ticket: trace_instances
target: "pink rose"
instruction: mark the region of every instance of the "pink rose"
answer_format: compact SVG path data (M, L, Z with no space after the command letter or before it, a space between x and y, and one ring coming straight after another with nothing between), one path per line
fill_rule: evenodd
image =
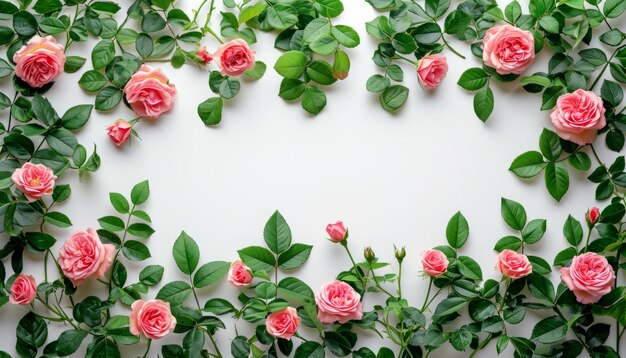
M52 194L54 187L56 177L51 169L41 164L34 164L27 162L20 168L15 170L12 175L11 178L16 187L23 193L30 202L36 201L46 194Z
M196 51L195 56L196 60L204 65L208 64L213 60L213 56L207 51L206 47L203 46Z
M496 269L502 273L503 275L512 279L518 279L526 276L532 272L532 266L527 256L505 248L498 256L496 263Z
M509 25L500 25L492 28L487 31L482 41L483 59L486 65L492 67L501 75L512 74L522 74L530 65L533 61L535 56L534 39L531 32Z
M255 52L249 48L247 43L241 39L236 39L221 45L213 55L217 65L219 66L223 75L234 76L241 76L245 71L254 69L255 63Z
M422 258L421 260L424 271L427 275L432 277L441 275L446 272L448 267L449 263L447 256L442 252L438 250L427 250L422 254Z
M342 221L337 221L336 223L332 224L328 224L326 228L326 231L332 241L338 243L344 240L346 235L347 230L344 225Z
M141 116L156 118L173 108L176 95L176 88L174 84L170 83L166 76L160 68L153 68L144 64L140 68L130 79L124 88L124 92L127 100L134 112Z
M120 119L112 124L107 128L107 133L116 146L122 145L130 136L132 132L132 127L129 123L124 120Z
M253 278L249 267L245 265L241 260L237 260L232 262L229 269L228 276L227 280L232 284L236 286L249 286Z
M131 306L132 311L130 317L129 331L134 335L138 335L142 334L149 339L159 339L174 331L176 324L176 319L171 313L169 302L165 302L161 300L157 299L145 301L140 299L134 302Z
M606 124L605 115L605 110L602 99L592 92L578 89L572 93L561 95L557 100L556 107L550 115L551 120L556 129L556 133L562 138L573 142L579 145L583 145L591 143L595 140L598 129L602 129Z
M34 36L23 46L13 55L13 61L16 63L15 72L17 76L32 87L38 88L55 80L61 73L64 69L66 58L63 45L57 44L53 36L42 37L38 36Z
M81 284L87 279L92 276L99 278L103 277L111 266L115 250L115 246L111 244L102 244L95 230L90 228L85 231L78 231L72 234L64 243L59 253L58 262L65 276L72 282L75 287Z
M593 207L589 209L585 215L586 222L590 225L594 225L598 220L600 215L600 211L598 207Z
M315 300L318 307L318 318L320 322L327 324L336 322L345 323L351 320L360 320L363 315L363 305L360 301L361 297L349 284L337 280L326 284L316 293Z
M266 329L269 334L275 337L289 340L294 335L298 328L300 323L300 319L297 314L297 310L291 306L284 309L269 314L266 320Z
M430 90L437 88L446 76L448 69L447 59L443 55L437 54L424 56L419 62L417 70L418 78L423 88Z
M561 279L566 286L575 294L577 301L583 304L592 304L597 302L605 295L609 293L613 289L615 282L615 273L605 257L592 252L587 252L573 258L570 267L561 268Z
M9 303L15 304L26 305L31 303L35 299L36 293L36 283L33 277L29 275L19 274L11 286L10 291Z

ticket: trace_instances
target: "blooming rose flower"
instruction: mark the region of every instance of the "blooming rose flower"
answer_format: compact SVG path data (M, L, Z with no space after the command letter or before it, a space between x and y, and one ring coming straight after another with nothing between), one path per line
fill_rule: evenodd
M336 280L326 284L316 293L315 300L318 307L318 318L321 322L326 324L336 322L345 323L351 320L360 320L363 315L363 305L360 301L361 297L351 286L344 282Z
M526 276L532 272L532 266L527 256L505 248L498 256L496 263L496 269L502 273L503 275L512 279L518 279Z
M107 129L107 133L116 146L122 145L130 136L132 132L132 127L129 123L122 119L121 119L111 124Z
M29 275L19 274L11 286L10 291L9 302L13 304L17 304L24 305L30 304L35 298L36 294L36 283L33 277Z
M165 302L161 300L157 299L145 301L140 299L134 302L131 306L132 312L130 316L129 329L132 335L138 335L142 334L149 339L159 339L172 332L176 325L176 319L171 313L169 302Z
M236 286L249 286L253 278L250 272L250 268L241 261L237 260L232 262L229 269L228 276L227 280L232 284Z
M502 75L511 74L522 74L530 65L533 61L535 56L534 39L531 32L509 25L500 25L489 29L486 33L482 43L483 55L483 60L485 64L495 69L497 73Z
M66 58L63 45L57 44L53 36L42 37L38 36L34 36L13 55L13 61L16 63L15 72L17 76L32 87L38 88L55 80L61 73L64 69Z
M576 297L577 301L583 304L592 304L597 302L605 295L609 293L613 289L615 282L615 275L612 268L604 256L591 252L589 252L573 257L570 267L561 268L561 279L566 286L573 292Z
M203 46L196 51L195 56L196 60L201 63L205 65L209 64L213 59L213 56L207 51L206 47Z
M344 240L346 235L347 230L344 225L342 221L337 221L336 223L332 224L328 224L326 228L326 231L332 241L338 243Z
M424 56L419 62L417 70L418 78L423 88L430 90L437 88L441 83L447 74L448 68L446 57L439 54Z
M294 335L298 328L301 321L297 314L297 310L291 306L284 309L269 314L266 320L266 329L269 334L275 337L289 340Z
M585 218L588 224L591 225L595 224L598 220L600 215L600 209L596 207L593 207L589 209L585 215Z
M160 68L154 68L144 64L139 69L131 78L125 86L124 91L127 100L134 112L141 116L156 118L173 108L176 95L176 88L174 84L170 83L166 76Z
M213 57L220 68L223 75L234 76L241 76L245 71L254 69L255 63L255 52L249 48L247 43L241 39L236 39L221 45L213 55Z
M448 267L449 263L447 256L442 252L438 250L428 250L423 252L421 260L424 271L427 275L432 277L441 275L446 272Z
M46 194L52 194L54 187L56 177L51 169L41 164L33 164L27 161L22 167L15 170L12 175L11 178L16 187L23 193L30 202L36 201Z
M583 145L591 143L595 140L598 129L602 129L606 124L605 114L605 110L602 99L593 92L578 89L572 93L561 95L557 100L556 107L550 115L551 120L556 129L556 133L562 138L573 142L579 145Z
M65 276L72 282L75 287L81 284L87 279L92 276L99 278L103 277L111 266L115 248L113 244L102 244L95 230L90 228L85 231L78 231L72 234L64 243L59 253L58 262Z

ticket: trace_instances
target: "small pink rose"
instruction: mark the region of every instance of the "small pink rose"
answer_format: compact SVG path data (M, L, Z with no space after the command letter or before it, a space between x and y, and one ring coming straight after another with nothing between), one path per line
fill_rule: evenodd
M95 230L90 228L85 231L78 231L72 234L64 243L59 253L58 262L65 276L77 287L90 277L102 278L111 266L115 250L115 246L111 244L102 244Z
M301 319L298 317L296 308L288 307L284 309L269 314L266 320L266 329L269 334L275 337L289 340L296 332L300 324Z
M213 57L220 68L223 75L234 76L241 76L245 71L254 69L255 63L255 52L249 48L248 44L243 39L236 39L221 45L213 55Z
M344 225L342 221L338 221L333 224L328 224L326 228L326 231L332 241L338 243L344 240L346 235L347 230Z
M597 134L597 130L601 129L606 125L605 112L602 99L592 92L578 89L572 93L561 95L557 100L556 108L553 111L550 116L553 125L555 126L556 132L561 138L571 141L579 145L583 145L593 143Z
M129 123L124 120L120 119L112 124L107 128L107 133L110 138L116 146L121 146L130 136L132 132L132 127Z
M36 295L36 283L33 277L29 275L19 274L11 286L10 291L9 302L13 304L27 305L31 303L35 299Z
M245 265L241 260L237 260L232 262L229 269L228 276L227 280L232 284L236 286L249 286L253 278L249 267Z
M160 68L153 68L144 64L140 68L131 78L125 86L124 91L127 100L134 112L141 116L153 118L157 118L162 114L172 109L175 101L177 91L175 85L171 83Z
M437 88L446 76L448 69L447 59L443 55L437 54L424 56L419 62L417 70L418 78L423 88L430 90Z
M200 63L204 65L208 64L213 60L213 56L207 51L206 47L203 46L196 51L195 56L196 60Z
M507 24L496 26L488 30L485 35L482 42L483 56L483 60L487 66L494 68L496 72L502 75L511 74L522 74L531 64L535 57L534 39L532 33Z
M361 297L351 286L344 282L336 280L326 284L316 293L315 300L318 307L318 318L321 322L326 324L338 322L343 324L351 320L360 320L363 315L363 305L360 301Z
M498 256L496 263L496 269L502 273L503 275L512 279L518 279L526 276L532 272L532 266L527 256L505 248Z
M138 300L133 303L131 307L132 311L130 318L129 331L134 335L138 335L142 334L149 339L159 339L174 331L176 324L176 318L171 314L170 303L158 299L145 301L143 300Z
M20 168L15 170L12 175L11 178L16 187L23 193L30 202L40 199L42 196L52 194L54 187L56 177L51 169L41 164L34 164L27 162Z
M42 37L38 36L34 36L13 55L13 60L16 64L15 70L16 76L21 79L32 87L38 88L53 81L63 72L66 59L63 46L57 43L53 36Z
M573 258L570 267L561 268L561 279L566 286L573 292L576 297L577 301L583 304L592 304L597 302L605 295L609 293L613 289L615 282L615 273L605 257L592 252L587 252Z
M446 272L448 267L449 263L447 256L442 252L438 250L426 250L422 255L421 261L424 271L427 275L432 277L441 275Z
M585 215L585 218L588 224L591 225L595 224L598 220L600 215L600 209L597 207L593 207L589 209Z

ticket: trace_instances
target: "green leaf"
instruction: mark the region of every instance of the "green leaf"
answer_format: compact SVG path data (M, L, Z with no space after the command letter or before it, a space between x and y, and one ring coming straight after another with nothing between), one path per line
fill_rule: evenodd
M66 60L64 67L64 71L68 73L72 73L76 72L83 66L86 61L86 58L78 56L68 56L67 55Z
M392 45L399 53L404 54L411 54L417 50L417 44L414 38L410 35L406 33L397 33L392 40Z
M110 200L111 203L115 210L119 212L120 213L125 214L129 212L130 208L129 204L126 198L122 195L122 194L113 192L109 194Z
M626 9L626 2L625 2L621 0L606 0L603 7L603 11L604 15L608 18L616 18L622 14Z
M173 306L179 306L185 302L192 292L191 286L187 283L183 281L174 281L169 283L168 283L161 288L157 294L155 298L168 302Z
M559 23L554 17L547 15L540 18L539 22L540 26L546 31L553 34L559 33L560 27Z
M343 12L344 8L342 2L339 0L317 0L314 4L315 8L321 16L329 18L333 18L339 16Z
M506 249L517 251L522 245L522 239L521 241L518 237L512 236L508 236L501 238L495 245L494 250L498 252L501 252Z
M56 226L61 228L65 228L71 226L72 226L72 224L70 220L65 214L58 212L48 212L44 217L44 221L48 223Z
M279 57L274 67L275 70L282 76L286 78L296 79L303 75L306 68L307 60L306 56L303 52L297 51L289 51Z
M323 90L315 86L307 86L303 93L302 98L302 108L307 112L312 115L316 115L322 111L325 107L327 103L327 99L325 94Z
M290 247L285 251L279 255L278 260L278 264L280 269L286 270L290 270L295 269L299 267L305 263L309 256L313 246L304 244L296 243Z
M16 33L22 36L27 37L33 36L37 32L38 24L36 18L28 12L23 10L13 14L13 28Z
M407 87L400 85L392 85L385 89L380 96L380 101L381 105L385 110L389 112L393 112L397 110L404 105L408 97L409 91Z
M150 11L144 15L141 25L141 29L145 32L150 33L159 31L165 28L166 22L159 13L154 11Z
M80 87L84 90L88 92L96 92L103 88L108 82L104 76L100 71L94 70L90 70L85 72L84 72L80 79L78 83Z
M76 352L89 332L82 330L71 329L63 332L59 337L56 345L55 350L56 354L62 357L64 356L68 356Z
M292 237L290 228L282 215L276 210L268 220L264 228L264 240L269 249L276 254L279 254L287 250L291 244Z
M278 95L282 98L286 100L293 100L298 98L305 92L306 86L303 81L298 79L294 79L284 78L281 82L279 93Z
M184 274L191 275L198 265L200 253L198 245L185 231L182 231L178 238L175 242L173 248L173 257L178 267Z
M570 244L574 246L578 246L582 242L583 236L583 230L580 222L570 215L569 214L563 226L563 233L565 237Z
M201 266L196 272L193 279L193 286L199 288L204 287L212 284L216 282L224 276L229 271L230 263L222 261L216 261L207 263Z
M458 85L467 90L473 91L478 90L484 87L487 83L489 77L487 73L483 69L479 68L472 68L465 71L461 76L458 82Z
M538 322L534 327L531 336L530 340L540 343L547 344L556 342L564 338L568 330L567 326L566 321L558 316L552 316L544 319Z
M475 94L473 101L474 112L480 120L484 122L488 119L492 112L494 108L494 99L492 90L488 87L484 87Z
M512 229L520 231L524 228L527 219L526 212L522 205L515 201L503 198L501 200L501 214L504 220Z
M441 301L437 306L435 311L433 315L433 321L435 321L458 311L465 307L467 303L464 298L458 297L450 297Z
M336 51L339 44L335 38L330 35L322 35L317 38L309 44L311 50L316 53L324 56L329 55Z
M134 240L127 240L124 244L122 251L123 253L128 259L138 261L142 261L152 256L151 255L146 245L138 241Z
M240 81L236 78L230 77L226 77L220 84L219 89L219 93L222 98L226 99L230 99L236 96L240 89Z
M212 97L203 102L198 106L197 111L199 116L206 126L211 126L216 125L220 123L222 115L223 101L221 97Z
M366 87L368 91L373 92L381 92L383 91L390 86L390 82L389 78L385 77L384 76L379 74L375 74L369 78L366 84Z
M93 105L78 105L73 107L72 107L65 112L61 118L61 124L65 129L72 130L76 130L82 128L87 122L90 116Z
M567 191L569 186L569 175L567 169L563 163L559 162L560 163L549 163L546 168L545 175L545 181L548 191L552 197L558 201L560 201Z
M228 301L224 299L218 298L213 298L208 300L204 306L203 310L217 315L221 315L236 311L235 307Z
M555 295L554 288L550 280L540 274L536 273L531 273L528 277L527 281L529 290L534 297L538 299L549 303L554 304L555 300Z
M122 99L123 95L122 91L118 88L113 86L108 86L103 89L96 95L95 104L95 109L99 111L109 111L116 107L120 103Z
M302 281L294 277L286 277L280 281L278 285L279 293L290 298L292 298L302 303L303 302L309 300L313 300L314 294L310 287Z
M275 257L272 252L262 247L258 246L251 246L240 250L239 249L238 253L242 261L254 272L258 271L262 271L269 272L273 270L276 265L276 261Z
M543 157L540 152L534 151L528 151L518 156L512 163L509 169L511 171L519 177L524 178L530 178L535 176L541 172L545 168L547 164L544 162Z
M294 357L301 358L324 358L325 354L324 349L319 343L312 341L308 341L299 345L296 350Z
M317 60L310 63L306 70L306 74L308 75L310 79L320 84L324 85L328 85L332 84L337 81L333 75L333 70L329 63L325 61L321 60Z
M146 202L150 194L149 181L145 180L137 184L132 188L131 193L131 202L135 205L140 205Z
M155 232L153 228L148 225L144 223L134 223L129 226L128 227L128 232L130 235L144 239L148 239Z
M545 219L536 219L530 221L524 228L522 234L523 239L525 243L529 244L533 244L537 242L542 238L546 231L547 224Z
M106 216L98 219L98 221L103 229L114 232L124 231L125 227L125 224L123 220L115 216Z
M110 63L115 55L115 51L114 42L109 39L105 39L96 44L92 51L91 56L92 61L94 69L100 69L104 67Z
M427 14L432 17L438 18L445 14L448 10L450 6L450 0L426 0L425 5L425 9Z
M558 160L562 152L562 148L559 137L553 132L549 130L544 128L540 136L539 142L539 146L542 153L547 159L554 162Z
M472 17L467 14L463 11L459 10L454 10L447 16L444 22L444 31L449 34L455 34L460 32L464 30L473 21Z
M446 232L446 237L448 242L450 246L456 249L460 249L464 244L467 240L469 236L469 226L467 221L461 212L459 211L452 216L447 225Z
M44 345L48 334L47 326L44 320L33 313L29 311L18 323L16 334L18 339L31 346L38 348Z
M256 17L262 13L267 7L268 6L264 3L258 3L256 4L244 7L241 11L239 15L239 20L237 21L241 24L242 24Z
M154 286L158 284L161 280L163 276L164 271L164 267L160 265L148 265L141 271L139 275L139 279L141 283L147 286Z
M465 256L460 256L457 261L459 270L462 275L470 279L475 280L482 280L482 271L478 263L469 257Z
M291 6L284 4L279 3L269 7L267 9L265 18L269 25L278 30L283 30L291 27L298 22L297 12L295 8Z
M331 33L340 44L348 48L354 48L360 44L360 38L358 34L352 27L344 25L336 25L331 28Z

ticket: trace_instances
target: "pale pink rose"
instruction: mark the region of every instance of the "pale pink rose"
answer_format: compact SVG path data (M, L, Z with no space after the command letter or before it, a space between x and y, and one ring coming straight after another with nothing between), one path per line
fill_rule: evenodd
M132 132L132 127L129 123L124 120L120 119L112 124L107 128L107 133L116 146L122 145L130 136Z
M571 141L579 145L583 145L593 143L597 134L597 130L601 129L606 125L605 112L602 99L593 92L578 89L572 93L561 95L557 100L556 107L553 111L550 116L553 125L555 126L556 132L561 138Z
M235 39L227 43L221 45L213 55L213 57L220 68L223 75L234 76L241 76L245 71L254 69L255 63L255 51L249 48L248 44L243 39Z
M337 280L326 284L316 293L315 300L318 307L318 318L320 322L327 324L336 322L345 323L351 320L360 320L363 315L363 306L360 294L355 291L349 284Z
M418 78L423 88L430 90L437 88L441 83L447 74L448 68L446 57L439 54L434 54L423 57L419 62L417 70Z
M175 85L169 82L169 80L160 68L154 68L144 64L139 69L131 78L125 86L124 91L127 100L134 112L141 116L156 118L173 108L177 91Z
M66 59L63 46L57 43L53 36L42 37L38 36L34 36L13 55L13 61L16 63L15 72L17 76L32 87L38 88L53 81L63 72Z
M241 260L237 260L232 262L228 272L228 276L227 280L232 284L236 286L249 286L253 278L249 267L245 265Z
M561 279L566 286L575 294L577 301L583 304L592 304L597 302L605 295L609 293L613 289L615 282L615 275L612 268L604 256L590 252L573 257L570 267L561 268Z
M300 319L297 314L297 310L291 306L286 308L269 314L266 320L266 329L269 334L275 337L289 340L296 332L300 324Z
M27 305L31 303L35 299L36 295L36 283L33 277L29 275L19 274L11 286L10 291L9 302L13 304Z
M600 209L596 207L593 207L589 209L585 215L585 218L588 224L591 225L595 224L598 220L600 215Z
M142 334L149 339L159 339L174 331L176 324L176 319L171 313L169 302L165 302L161 300L157 299L145 301L140 299L134 302L131 306L132 311L130 316L129 329L131 333L136 336Z
M424 271L427 275L432 277L441 275L446 272L448 267L449 263L447 256L442 252L438 250L428 250L423 252L421 260Z
M30 202L36 201L46 194L52 194L54 187L56 177L51 169L41 164L33 164L27 161L22 167L15 170L12 175L11 178L16 187L23 193Z
M64 243L59 253L58 262L64 274L73 284L76 287L81 284L90 277L100 278L104 276L111 266L115 250L115 246L111 244L102 244L95 230L90 228L85 231L78 231L72 234Z
M209 64L213 59L213 56L207 51L206 47L203 46L196 51L195 56L196 60L201 63L205 65Z
M344 240L346 235L347 230L344 225L342 221L338 221L333 224L332 223L327 225L326 230L327 233L332 241L338 243Z
M487 66L494 68L496 72L502 75L511 74L521 74L530 66L533 61L535 56L534 39L532 33L507 24L496 26L488 30L485 35L482 42L483 56L483 60Z
M527 256L505 248L498 256L496 263L496 269L502 273L503 275L512 279L518 279L526 276L532 272L532 266Z

